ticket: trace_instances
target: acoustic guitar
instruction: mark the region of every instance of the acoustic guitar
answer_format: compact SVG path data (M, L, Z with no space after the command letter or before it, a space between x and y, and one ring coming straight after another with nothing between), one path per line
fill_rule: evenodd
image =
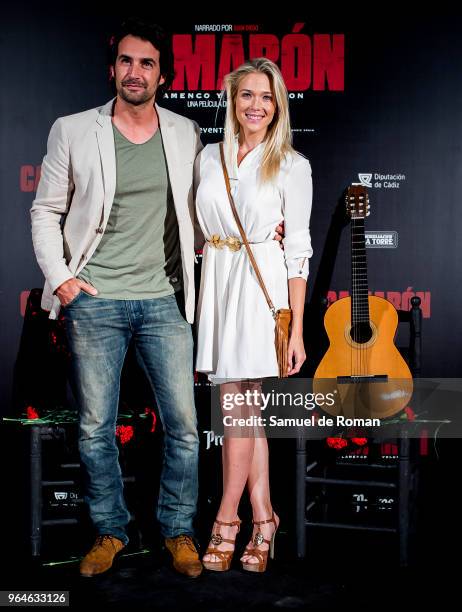
M411 399L413 388L412 375L406 363L394 344L399 315L392 304L385 299L369 295L365 238L365 217L369 215L370 209L367 189L361 185L352 185L347 189L346 200L347 213L351 218L351 269L352 273L351 296L337 300L326 311L324 322L330 344L314 375L313 388L315 392L335 394L335 406L323 408L330 414L336 416L343 413L344 417L381 418L392 416L404 408Z

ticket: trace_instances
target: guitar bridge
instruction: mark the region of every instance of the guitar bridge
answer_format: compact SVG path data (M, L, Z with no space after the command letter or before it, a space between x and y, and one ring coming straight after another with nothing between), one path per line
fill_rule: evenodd
M388 375L384 374L380 375L369 375L347 376L337 376L337 384L354 384L368 382L375 383L379 383L388 382Z

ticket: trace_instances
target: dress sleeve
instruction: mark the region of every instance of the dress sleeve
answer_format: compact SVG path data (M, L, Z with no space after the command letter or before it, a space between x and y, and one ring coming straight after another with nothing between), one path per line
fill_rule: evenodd
M285 179L283 190L283 205L285 236L283 240L285 259L288 270L288 278L303 278L307 281L309 270L309 259L313 254L309 227L312 202L312 186L311 167L309 161L298 154L294 159Z

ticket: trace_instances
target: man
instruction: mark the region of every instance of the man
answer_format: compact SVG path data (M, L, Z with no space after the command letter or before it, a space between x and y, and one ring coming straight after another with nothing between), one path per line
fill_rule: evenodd
M86 499L98 537L79 567L81 575L89 577L105 572L128 541L125 528L130 519L124 500L115 434L121 369L128 346L131 340L155 394L164 430L164 456L157 512L160 528L177 571L195 578L203 570L193 538L192 521L196 511L197 489L198 439L193 393L193 345L190 325L194 312L194 206L192 196L193 161L201 146L199 128L193 122L158 106L156 101L173 80L173 58L169 39L159 27L132 20L125 23L112 41L113 55L110 69L117 93L116 98L102 107L58 119L51 128L40 181L31 212L34 250L46 280L41 304L54 319L63 308L71 355L73 384L80 411L79 449L86 476ZM181 313L183 300L186 320Z

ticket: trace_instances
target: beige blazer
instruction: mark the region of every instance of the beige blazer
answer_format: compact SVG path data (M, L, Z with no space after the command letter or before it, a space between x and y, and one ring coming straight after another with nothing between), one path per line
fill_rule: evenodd
M50 318L55 319L59 314L60 302L54 291L65 281L78 275L91 257L103 236L113 202L116 186L116 162L111 117L114 99L104 106L58 119L51 128L36 196L31 209L33 244L37 259L45 277L45 283L41 307L50 311ZM201 235L196 220L193 197L193 168L196 155L202 147L199 127L191 120L156 105L179 228L186 313L187 321L194 322L194 233L196 233L197 244L201 244Z

